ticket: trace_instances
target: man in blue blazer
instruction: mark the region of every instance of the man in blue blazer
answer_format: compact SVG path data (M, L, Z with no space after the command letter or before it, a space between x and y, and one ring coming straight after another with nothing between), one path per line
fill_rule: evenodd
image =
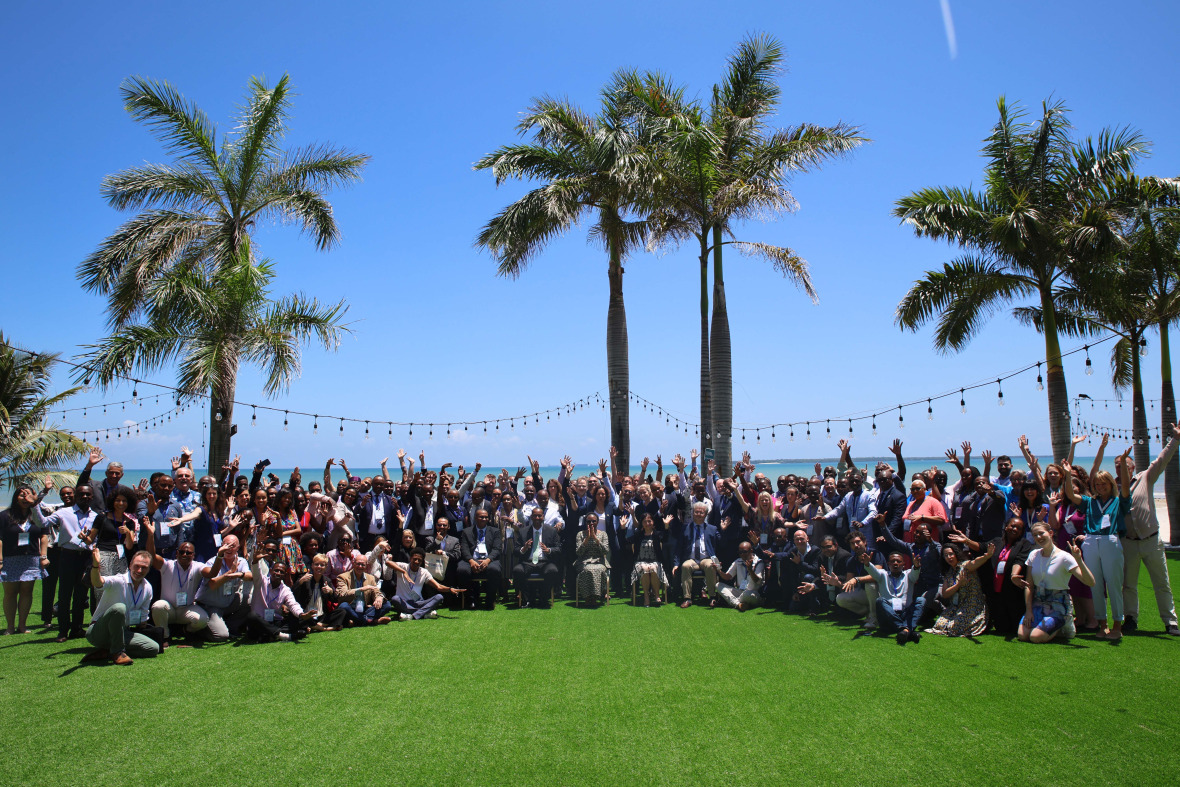
M708 507L702 502L696 502L692 509L692 521L686 525L677 565L673 569L674 574L679 570L682 587L682 597L681 608L686 608L692 605L692 572L698 568L704 571L707 595L711 598L716 595L717 575L720 564L716 554L720 536L718 529L713 525L707 523Z
M400 543L400 514L398 507L386 493L383 478L373 478L371 491L363 496L355 508L355 512L361 551L367 553L372 550L378 536L382 536L392 543ZM398 533L393 538L390 533Z

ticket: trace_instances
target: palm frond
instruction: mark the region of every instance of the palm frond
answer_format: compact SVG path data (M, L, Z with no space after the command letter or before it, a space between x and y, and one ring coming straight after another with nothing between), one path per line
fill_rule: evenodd
M137 75L124 80L120 88L126 110L138 121L148 126L171 153L215 170L218 168L218 155L216 151L216 127L199 107L189 102L168 82L157 82Z
M819 299L811 278L808 263L792 249L758 242L742 241L731 242L743 255L757 257L771 262L775 270L805 292L813 304L819 304Z

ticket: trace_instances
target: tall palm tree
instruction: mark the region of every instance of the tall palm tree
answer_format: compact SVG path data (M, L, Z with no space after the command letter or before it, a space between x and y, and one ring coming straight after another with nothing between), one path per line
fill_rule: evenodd
M1103 182L1130 173L1149 145L1138 133L1126 129L1102 132L1096 144L1073 145L1064 103L1044 103L1038 123L1025 123L1022 109L998 99L999 120L984 143L984 188L980 191L954 187L927 188L898 200L894 213L919 236L945 240L970 251L916 281L897 307L896 322L902 329L915 331L937 317L934 346L943 352L961 351L993 313L1009 303L1031 298L1046 317L1041 326L1045 344L1050 432L1054 458L1066 457L1071 437L1067 386L1061 358L1060 331L1054 301L1057 288L1069 284L1070 270L1086 263L1087 255L1107 253L1115 241L1101 206L1094 202Z
M741 42L730 57L725 78L713 88L707 111L695 102L685 103L682 92L669 87L662 75L650 74L631 90L641 123L650 129L642 134L659 177L653 181L652 244L673 243L692 238L698 242L701 273L702 399L703 448L713 447L719 467L729 466L732 456L732 358L723 264L725 246L734 245L740 252L769 260L779 272L817 300L806 261L790 248L736 239L735 226L744 220L795 211L798 205L787 187L790 177L845 154L867 141L856 127L842 124L826 127L804 124L776 130L769 124L778 107L781 92L777 82L785 55L780 43L769 35L753 35ZM711 319L707 321L709 263L713 274Z
M78 276L85 289L105 295L112 334L99 348L128 339L128 331L156 324L154 315L170 311L170 305L152 302L152 297L169 297L176 286L195 292L198 279L207 284L236 282L256 260L251 236L258 222L277 220L297 224L322 251L332 248L341 238L326 190L358 181L369 157L327 145L311 145L288 151L281 148L291 109L289 76L285 75L272 87L252 77L245 104L238 110L235 131L222 137L204 111L188 101L170 84L132 76L120 86L125 107L134 119L148 126L175 159L171 164L144 164L104 178L102 196L116 209L141 211L107 238L78 268ZM202 393L198 379L210 384L210 464L216 467L229 453L237 364L233 340L208 346L204 374L191 369L180 371L188 394ZM275 335L275 356L287 372L267 382L270 393L286 388L298 364L291 365L288 342ZM329 315L336 319L344 312L315 307L304 316L317 326ZM143 369L159 368L159 350L138 353ZM119 381L109 374L129 363L109 365L99 384L109 385ZM298 297L290 302L296 313L310 302ZM259 346L250 360L264 363L267 356ZM232 332L235 341L248 333L242 327ZM209 291L211 302L222 296Z
M348 309L342 301L328 307L298 294L271 301L268 288L276 273L269 261L253 262L245 252L236 263L215 268L208 279L201 269L172 266L146 284L144 295L147 308L135 322L125 324L95 345L86 345L78 377L90 377L100 386L111 385L134 374L143 375L176 363L178 367L177 388L190 394L209 391L213 402L210 423L209 468L213 471L228 462L237 374L242 361L260 367L266 375L264 390L269 397L285 392L300 372L300 346L315 339L327 350L335 350L348 327L339 322Z
M52 368L58 361L58 355L33 354L13 346L0 332L0 488L35 482L47 475L52 476L58 484L74 483L77 470L67 471L63 467L84 455L88 448L85 442L49 422L49 414L82 388L75 387L52 396L48 395Z
M542 183L493 217L477 235L476 246L489 250L498 262L498 275L516 279L547 243L588 217L592 219L589 237L604 247L608 258L607 362L612 444L618 449L618 466L629 467L629 371L627 326L623 289L624 262L633 250L642 246L647 232L647 222L628 217L639 178L634 155L635 137L622 110L620 86L631 77L620 71L603 91L599 115L591 116L565 100L544 97L535 101L517 126L520 135L533 135L527 143L504 146L475 162L475 170L491 169L498 185L511 178Z

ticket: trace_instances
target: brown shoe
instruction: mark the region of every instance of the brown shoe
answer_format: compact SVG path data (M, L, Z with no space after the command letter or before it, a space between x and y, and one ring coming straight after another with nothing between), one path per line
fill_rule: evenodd
M96 649L91 652L82 658L82 662L92 663L93 662L102 662L107 660L111 657L109 651L102 649Z
M686 599L680 603L680 608L684 609L688 608L692 606L692 602L690 599Z
M115 665L124 666L130 665L134 662L124 651L115 656L113 660Z

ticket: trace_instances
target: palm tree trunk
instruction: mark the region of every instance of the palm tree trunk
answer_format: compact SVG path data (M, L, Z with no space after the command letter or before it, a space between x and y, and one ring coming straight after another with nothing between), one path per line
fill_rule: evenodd
M1041 294L1041 302L1043 317L1043 329L1046 352L1047 395L1051 444L1053 460L1059 462L1068 456L1071 439L1071 430L1068 395L1059 339L1051 293L1044 290Z
M620 263L618 250L613 247L610 251L610 265L608 270L609 288L609 298L606 334L611 443L618 449L617 467L624 473L629 473L630 462L629 425L629 355L627 325L623 291L623 268Z
M700 261L701 282L700 309L701 326L700 393L700 450L703 457L705 450L712 447L712 422L710 382L711 378L709 322L708 260L708 235L703 230L699 236L701 248ZM701 467L706 465L702 458Z
M1160 338L1161 370L1161 419L1162 435L1170 435L1172 425L1176 422L1176 405L1171 372L1168 321L1164 321L1159 324ZM1180 452L1167 465L1164 472L1164 486L1170 533L1170 544L1180 545Z
M238 366L235 362L220 383L211 390L210 403L208 473L215 476L229 460L231 447L234 399Z
M715 458L720 474L725 477L732 465L732 363L730 333L724 287L722 263L722 238L720 225L713 225L714 284L713 289L713 309L710 336L710 377L712 424L714 440Z
M1137 332L1132 332L1131 337L1132 383L1132 392L1133 416L1132 420L1133 456L1137 468L1146 469L1150 461L1150 437L1148 429L1142 383L1139 349L1139 341L1141 334Z

